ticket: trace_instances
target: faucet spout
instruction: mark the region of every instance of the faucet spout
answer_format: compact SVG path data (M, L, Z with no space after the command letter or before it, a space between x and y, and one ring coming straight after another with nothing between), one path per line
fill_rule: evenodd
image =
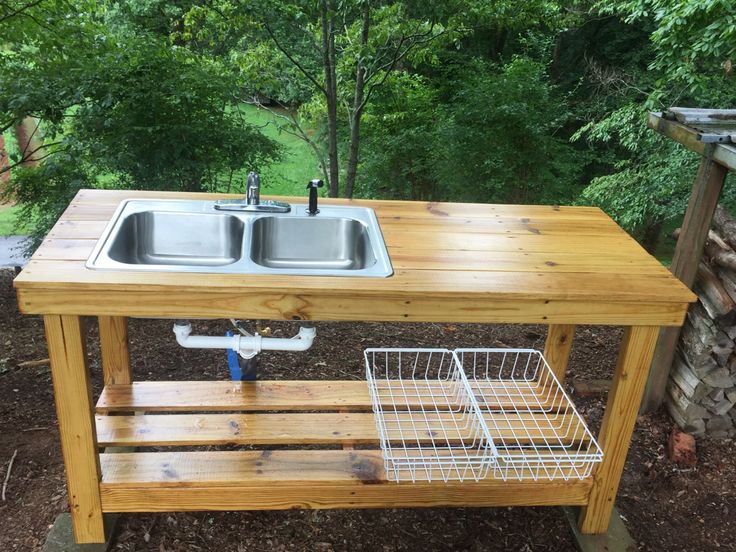
M260 179L259 175L255 171L250 171L247 177L246 198L246 205L260 205Z

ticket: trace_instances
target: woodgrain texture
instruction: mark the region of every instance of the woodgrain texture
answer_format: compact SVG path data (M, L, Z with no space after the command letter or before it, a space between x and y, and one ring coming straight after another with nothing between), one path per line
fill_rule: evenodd
M658 333L658 327L627 327L623 339L616 369L613 378L613 385L609 394L601 429L598 440L604 455L603 461L596 470L593 477L593 485L588 505L582 510L580 518L580 528L583 533L603 533L607 530L616 495L648 373Z
M68 497L76 543L104 542L104 529L99 490L100 468L97 452L96 438L83 329L80 319L74 316L45 316L44 321L48 346L60 436L67 480Z
M81 190L15 283L22 311L29 313L89 314L113 316L224 317L275 319L495 322L681 324L686 304L695 297L598 208L584 207L530 206L343 200L324 200L328 203L367 206L375 210L396 272L389 278L318 277L186 274L88 270L83 264L122 198L215 198L219 195L154 192ZM285 198L292 203L304 203L303 198Z
M550 366L558 381L563 382L565 378L565 374L573 342L575 330L575 326L566 324L549 325L548 333L545 344L544 352L544 356Z
M104 385L121 384L128 384L132 382L132 378L128 346L128 322L126 317L110 316L98 316L99 326L99 333Z
M135 382L130 385L111 385L104 388L95 409L100 414L135 411L158 412L227 411L296 411L313 410L336 411L350 410L354 411L371 410L372 405L366 381L348 380L283 380L277 381L259 380L250 382L216 381L181 381ZM550 396L544 388L533 382L526 384L515 382L507 387L503 382L471 382L471 388L480 390L486 398L485 403L490 407L513 407L515 399L508 398L520 396L520 402L539 404L552 412L559 411L565 398L555 395ZM441 393L436 388L449 384L439 381L416 381L412 395L417 395L406 405L421 406L425 404L426 396ZM403 383L396 381L396 388L400 388ZM452 392L444 391L448 396L452 396Z
M540 481L506 482L490 479L469 483L418 483L397 484L386 481L380 451L283 451L266 451L148 453L100 455L104 477L101 486L104 511L147 511L252 509L401 507L584 504L590 489L590 480L559 482Z
M205 445L314 445L318 444L339 445L372 445L378 449L379 440L373 413L299 413L273 414L151 414L135 416L96 416L98 442L99 446L182 446ZM585 434L576 417L568 414L510 413L496 414L485 414L487 424L502 428L494 437L494 442L514 445L550 441L563 434L566 443L579 443L585 439ZM453 420L457 417L449 414L437 417L438 423L443 419L448 441L455 443L461 442L463 433L454 429ZM421 414L405 413L400 419L408 434L412 433L414 427L422 426L424 419ZM437 436L425 431L417 437L420 442L431 443ZM523 427L527 429L521 432L516 428Z

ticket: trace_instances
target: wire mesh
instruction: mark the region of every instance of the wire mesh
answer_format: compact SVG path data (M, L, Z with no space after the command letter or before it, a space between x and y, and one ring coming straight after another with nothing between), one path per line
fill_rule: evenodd
M476 401L454 353L445 349L384 349L365 349L366 372L387 478L393 481L451 481L478 480L486 476L493 461L494 452L493 445Z
M598 444L540 352L533 349L456 349L455 351L493 440L497 454L493 470L493 477L504 479L581 479L589 476L594 465L602 460L603 454Z

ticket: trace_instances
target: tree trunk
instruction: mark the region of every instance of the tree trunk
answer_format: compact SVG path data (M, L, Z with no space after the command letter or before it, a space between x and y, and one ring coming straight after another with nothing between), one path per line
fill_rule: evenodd
M9 168L9 164L8 157L7 153L5 149L5 145L4 136L0 132L0 184L4 184L8 182L10 178L11 174ZM0 195L2 195L3 189L0 189Z
M21 158L20 165L26 167L37 167L39 160L44 156L43 147L43 141L39 130L40 121L34 117L25 117L15 128L16 138Z
M327 107L329 175L328 192L330 197L339 197L339 163L337 141L337 96L334 29L333 13L334 9L332 0L325 0L322 4L322 12L321 17L323 60L325 75L325 91Z
M654 255L659 244L663 224L660 222L654 223L647 226L644 230L642 238L642 245L648 253Z
M354 189L359 159L360 133L360 127L364 103L365 69L363 65L362 55L357 61L355 90L353 106L353 110L350 120L350 136L348 160L346 174L345 197L352 198ZM370 25L370 3L365 1L363 5L361 39L361 46L367 45L368 41Z

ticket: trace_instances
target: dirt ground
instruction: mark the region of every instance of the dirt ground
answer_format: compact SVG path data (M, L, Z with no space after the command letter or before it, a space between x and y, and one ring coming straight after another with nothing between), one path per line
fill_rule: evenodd
M512 550L535 551L566 551L574 549L571 531L560 508L500 508L488 509L316 510L273 512L136 514L122 516L112 549L124 551L269 551L276 550L357 551ZM0 551L39 550L56 515L67 509L64 477L48 366L21 368L18 364L47 357L41 318L19 315L12 286L13 270L0 270L0 482L4 480L11 457L17 450L6 492L6 501L0 503ZM698 466L684 469L670 462L665 453L667 437L673 425L664 412L639 418L616 504L640 550L736 550L736 447L732 441L698 440ZM491 346L501 344L542 348L546 331L543 327L429 324L320 323L313 349L297 356L276 352L262 355L260 373L270 379L361 379L363 348L371 346ZM229 375L223 352L186 351L176 345L168 321L135 319L130 323L132 360L137 380L168 380L226 379ZM567 379L591 380L610 377L621 335L618 328L588 327L578 329ZM579 410L596 432L600 422L605 396L574 397ZM89 353L96 394L101 386L95 320L89 320ZM222 334L230 325L225 321L196 322L195 331ZM291 335L297 326L289 323L272 323L276 335Z

